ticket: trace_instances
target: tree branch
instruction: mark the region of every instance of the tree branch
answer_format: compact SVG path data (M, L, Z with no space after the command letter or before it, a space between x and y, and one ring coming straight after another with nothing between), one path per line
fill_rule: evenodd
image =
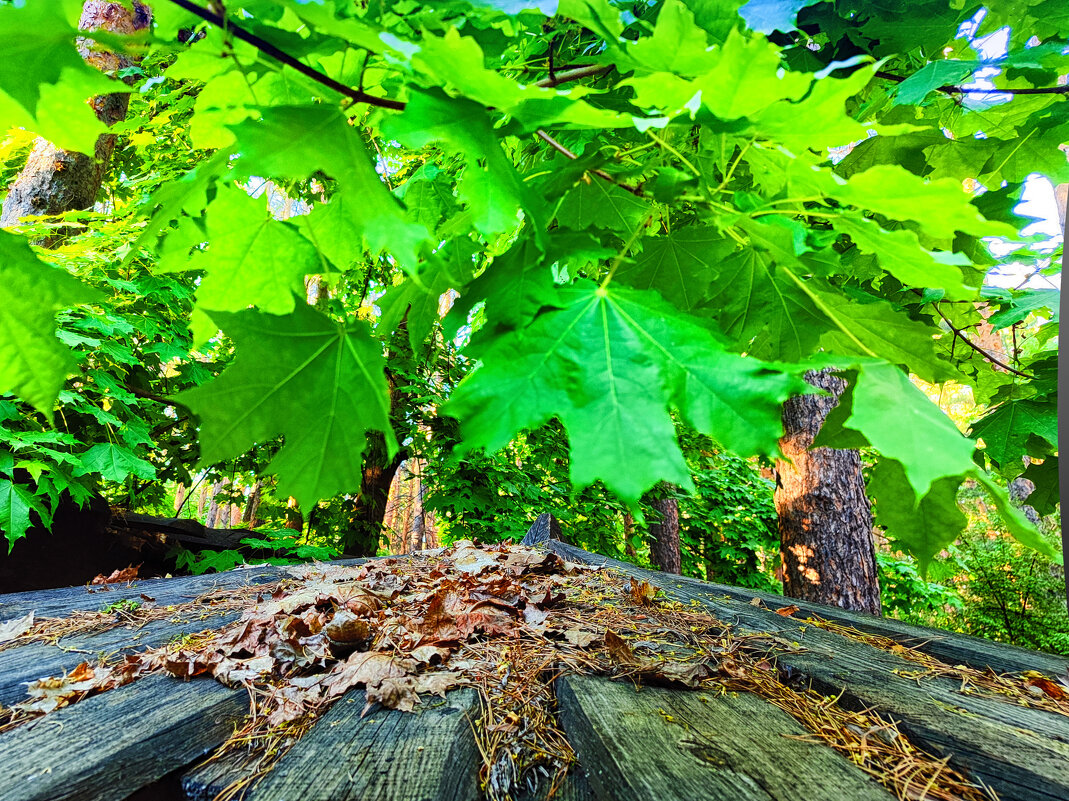
M290 67L314 81L335 91L355 101L389 109L402 110L406 107L404 102L375 96L345 85L305 64L263 39L247 31L212 11L202 8L189 0L169 0L174 4L233 35L234 37L251 45L261 52Z
M554 139L544 129L537 129L536 135L566 157L572 160L577 160L578 156ZM644 196L640 188L620 183L609 173L600 169L590 171L601 178L639 197Z
M552 88L561 84L590 77L606 74L614 69L614 65L588 65L557 72L547 78L536 81L535 86L546 88Z
M314 81L339 93L355 102L396 110L404 110L406 102L376 96L346 85L307 65L265 40L253 34L212 11L201 7L190 0L169 0L174 4L205 21L211 23L254 47L262 53L292 68ZM536 82L536 86L550 88L569 82L606 73L614 69L614 65L586 65L556 73L550 77Z
M1069 85L1052 87L1012 88L979 89L967 88L960 86L945 85L936 88L937 91L952 95L975 94L999 94L1022 95L1062 94L1069 94ZM906 77L881 71L876 71L873 76L899 83L905 82Z
M1011 373L1027 379L1033 379L1034 376L1019 371L1001 361L970 340L961 329L959 329L953 325L939 307L938 304L934 304L935 310L952 331L956 337L960 338L965 344L978 353L986 360L995 365Z

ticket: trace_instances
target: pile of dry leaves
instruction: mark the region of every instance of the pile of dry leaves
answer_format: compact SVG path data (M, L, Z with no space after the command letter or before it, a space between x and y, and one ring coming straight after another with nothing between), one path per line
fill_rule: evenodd
M424 696L466 685L479 690L483 714L473 724L483 756L482 785L490 801L511 797L542 782L557 785L575 757L557 721L552 681L563 673L612 675L640 682L717 692L752 691L788 712L821 741L842 752L902 798L977 799L990 797L940 760L925 753L874 712L852 712L810 690L793 689L781 680L774 655L800 647L774 635L744 634L702 610L659 599L654 587L611 571L566 561L552 552L508 545L478 547L464 540L450 548L406 558L388 558L354 566L316 564L289 568L292 577L272 586L219 591L189 604L191 608L245 609L242 619L224 629L188 636L164 647L97 664L82 664L69 675L33 682L27 700L0 713L0 731L90 695L117 687L151 673L165 672L183 680L208 675L230 686L247 687L254 702L247 722L213 757L245 755L244 775L236 778L231 798L262 776L333 703L355 687L365 690L367 710L375 704L411 712ZM32 623L14 638L42 638L61 622ZM189 610L169 608L175 619ZM783 616L795 614L797 607L784 607Z

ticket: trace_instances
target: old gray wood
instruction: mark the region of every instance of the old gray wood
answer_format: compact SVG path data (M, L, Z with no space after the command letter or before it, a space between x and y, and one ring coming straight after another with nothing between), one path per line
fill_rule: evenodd
M338 701L272 770L261 784L248 796L248 801L360 801L368 798L377 801L476 801L479 797L477 775L481 760L474 738L472 720L479 715L479 700L474 690L465 689L448 692L446 698L424 697L414 714L377 708L360 717L365 701L363 691L353 691Z
M142 601L140 596L144 594L154 598L157 604L165 606L186 603L215 590L269 583L286 577L281 568L272 565L250 569L238 569L219 573L159 579L142 579L130 583L96 586L83 585L47 590L0 595L0 622L34 612L36 618L65 617L75 611L95 611L122 600Z
M826 746L789 738L804 736L805 730L786 713L747 693L720 695L711 693L645 688L638 692L632 685L600 678L572 676L556 681L562 721L599 801L690 801L697 799L728 801L891 801L892 795L854 765Z
M152 676L51 713L38 721L0 735L0 797L6 801L116 801L203 755L225 740L249 709L246 691L230 689L209 678L185 682L166 676Z
M569 559L613 567L650 581L658 586L666 582L748 605L752 599L759 598L773 609L790 604L797 604L803 614L811 614L873 634L890 638L906 646L927 653L948 664L961 664L980 669L990 668L999 673L1037 671L1053 676L1066 675L1069 670L1069 659L1062 657L973 637L845 610L837 607L813 603L761 591L707 582L692 578L644 570L628 563L591 553L562 542L555 542L548 548Z
M899 723L899 727L909 738L939 756L950 756L951 763L997 791L1001 797L1024 801L1063 801L1069 797L1069 718L1050 712L1022 707L1007 701L960 693L958 683L951 679L925 678L918 683L904 675L919 670L919 666L891 653L871 646L724 596L716 586L634 568L624 563L615 563L624 572L646 579L662 589L668 596L687 603L696 601L722 620L736 623L740 631L773 634L787 643L798 642L803 650L773 646L772 655L781 670L796 676L829 695L843 693L840 703L857 708L872 708ZM553 550L562 549L569 558L579 560L585 552L553 542ZM587 555L587 561L603 562L603 558Z
M66 637L53 644L34 642L0 651L0 704L9 706L26 698L26 684L42 678L60 676L86 661L93 665L101 655L116 659L125 654L158 647L179 636L208 629L219 629L241 618L240 610L222 614L212 614L202 618L198 615L185 616L175 624L168 619L156 621L140 626L123 626L96 633Z

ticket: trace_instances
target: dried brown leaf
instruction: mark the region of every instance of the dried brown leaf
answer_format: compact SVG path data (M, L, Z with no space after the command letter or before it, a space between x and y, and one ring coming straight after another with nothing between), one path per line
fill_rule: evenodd
M135 566L131 565L123 569L113 571L110 575L106 576L100 574L91 580L91 585L102 585L135 581L138 577L138 572L141 564Z
M610 629L605 632L604 639L611 658L616 662L623 664L634 664L636 660L630 647L626 641Z
M657 589L651 586L648 581L643 581L639 582L634 578L630 578L630 585L629 596L632 603L641 606L651 606L657 594Z

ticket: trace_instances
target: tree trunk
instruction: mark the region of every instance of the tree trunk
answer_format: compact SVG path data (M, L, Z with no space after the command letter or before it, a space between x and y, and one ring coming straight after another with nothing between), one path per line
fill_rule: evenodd
M180 483L176 485L175 499L173 505L176 516L182 508L184 504L188 490L188 489L184 484Z
M220 518L220 506L218 496L228 482L227 478L214 483L211 489L210 502L205 522L207 528L215 528Z
M846 382L827 369L807 372L806 381L834 394L797 396L786 401L783 411L785 434L780 443L784 454L792 462L778 461L775 497L784 569L784 591L787 596L877 615L881 614L880 595L874 549L870 501L865 492L860 456L857 450L809 449L824 421L846 387Z
M348 530L342 535L342 545L345 555L353 557L364 557L376 555L384 529L383 525L390 488L394 476L404 459L404 454L400 452L387 463L385 443L381 434L372 431L368 437L368 446L365 452L360 495L355 500L349 501Z
M679 535L679 522L678 503L675 497L651 499L649 503L660 519L649 525L651 562L666 573L681 574L681 559Z
M630 558L637 558L637 552L632 541L634 534L634 519L631 512L625 512L623 518L624 553Z
M91 208L99 190L116 141L115 134L104 134L97 139L93 156L59 149L42 138L36 139L27 163L11 185L0 216L0 228L16 225L23 216L50 215ZM130 9L122 3L86 0L78 27L82 30L103 30L120 34L130 34L148 28L151 22L151 13L147 6L135 1ZM129 98L127 91L92 98L91 102L97 117L109 127L125 119ZM103 71L112 72L131 65L136 61L127 56L108 52L91 51L88 44L81 44L79 48L85 61ZM46 245L57 245L60 238L53 237Z
M287 506L285 512L285 528L299 532L303 531L304 525L304 519L296 498L290 496L287 501Z
M257 528L261 523L257 518L259 505L260 505L262 494L262 480L258 478L255 482L246 503L242 517L242 521L248 524L249 529Z

